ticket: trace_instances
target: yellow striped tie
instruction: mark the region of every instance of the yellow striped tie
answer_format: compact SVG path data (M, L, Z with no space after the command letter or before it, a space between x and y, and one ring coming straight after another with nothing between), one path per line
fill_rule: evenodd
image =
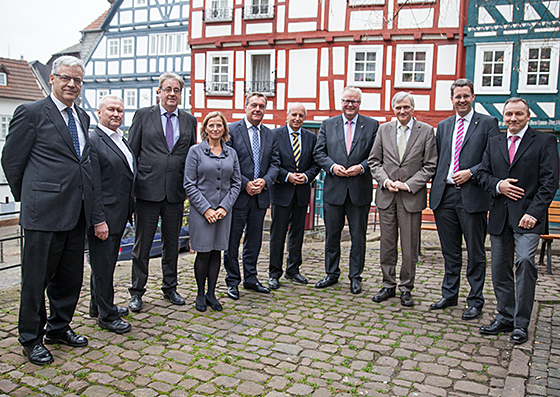
M294 132L292 134L293 138L292 143L296 168L298 171L299 169L299 164L301 153L300 146L298 138L298 133Z

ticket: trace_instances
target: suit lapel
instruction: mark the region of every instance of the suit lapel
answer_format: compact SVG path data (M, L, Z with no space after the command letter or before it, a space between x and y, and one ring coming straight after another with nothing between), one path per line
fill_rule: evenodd
M169 150L166 139L164 130L163 129L161 118L161 114L159 105L154 105L156 106L152 107L151 116L153 124L154 124L156 133L159 135L159 138L166 149L169 151Z
M358 118L357 120L351 147L350 151L347 156L350 156L361 136L363 132L364 125L362 116L358 114Z
M47 97L45 103L46 113L53 124L73 154L78 161L78 156L74 147L70 133L66 124L59 110L50 97ZM85 130L85 134L87 135L87 130Z
M346 142L345 138L346 134L345 126L344 124L342 115L335 120L335 124L334 129L336 131L341 131L341 133L338 133L338 138L344 152L344 153L348 153L346 146Z
M523 137L516 152L512 163L511 166L515 165L515 164L527 149L531 146L534 141L535 137L534 131L530 128L528 128ZM509 159L509 151L508 153L508 161ZM509 143L506 138L506 143L507 141L509 145Z
M293 165L295 166L295 159L293 155L293 148L291 143L292 137L290 133L288 127L284 126L281 131L279 135L279 139L278 143L279 147L279 152L282 153L291 153L290 159L293 161ZM301 133L301 128L300 130L300 135ZM303 147L303 143L302 141L302 145Z
M178 110L179 132L179 137L172 150L172 152L174 151L180 141L187 139L186 133L187 129L187 117L186 113L180 110Z
M499 137L500 142L498 144L499 151L503 157L505 162L508 164L510 163L509 160L508 145L507 134L501 134Z
M452 155L453 145L453 136L456 120L456 116L448 121L448 123L441 127L443 131L439 131L436 133L440 133L444 134L442 141L442 151L444 149L448 151L448 154L441 153L440 158L445 157L447 158Z
M416 122L414 122L413 127L411 130L410 134L403 157L404 160L408 154L411 150L415 143L419 137L421 128L420 123Z
M104 143L112 150L118 155L125 164L127 169L131 172L130 167L127 160L125 155L124 154L121 150L109 136L99 128L96 128L97 133Z
M477 128L480 121L480 116L478 113L474 112L465 135L461 149L464 148L470 138L473 134L476 129Z
M244 142L247 148L250 155L252 161L254 162L252 145L249 136L249 132L246 125L245 119L243 119L238 125L239 130L239 134Z

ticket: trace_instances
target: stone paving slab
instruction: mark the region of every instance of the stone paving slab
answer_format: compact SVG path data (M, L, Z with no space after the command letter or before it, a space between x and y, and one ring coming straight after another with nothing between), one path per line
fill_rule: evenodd
M218 288L224 312L197 312L194 307L196 288L192 267L194 255L186 253L180 256L179 292L187 299L187 306L174 306L162 299L160 259L153 259L144 309L127 317L133 326L131 333L118 335L101 330L88 315L89 293L89 270L85 276L81 298L72 325L75 331L89 337L89 347L75 349L64 346L51 346L55 362L43 368L27 363L17 342L18 301L3 299L0 311L0 396L85 396L89 397L122 396L150 397L159 396L268 396L415 396L560 396L560 283L557 276L546 276L544 268L540 269L533 324L528 344L515 348L508 340L509 335L487 337L479 335L478 328L492 320L496 303L489 273L485 285L486 305L481 319L470 322L461 321L461 314L466 307L467 283L463 272L459 306L436 312L429 310L429 305L440 298L443 263L435 232L424 232L414 293L415 308L402 308L398 296L380 304L370 301L381 286L378 241L368 242L362 294L350 295L347 263L349 244L343 243L342 277L339 284L320 291L313 286L323 275L323 243L305 243L303 273L311 282L304 286L283 279L281 288L267 295L241 289L241 299L235 302L226 298L223 268ZM116 303L127 305L130 262L120 263L116 276ZM267 281L268 246L265 242L258 265L261 282ZM560 264L554 259L553 272L560 275Z

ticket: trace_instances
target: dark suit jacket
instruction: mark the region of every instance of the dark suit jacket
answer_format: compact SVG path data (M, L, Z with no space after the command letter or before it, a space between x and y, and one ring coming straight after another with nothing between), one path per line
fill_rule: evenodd
M505 134L491 138L485 151L483 161L478 171L478 176L480 183L492 196L491 200L488 227L488 233L496 235L501 234L506 224L510 225L513 230L518 233L532 233L543 234L546 230L546 221L548 208L559 186L559 158L557 146L557 140L554 135L535 130L529 127L519 145L512 164L510 166L508 150L509 143ZM496 193L497 182L507 178L514 178L519 180L515 185L524 189L524 195L519 201L514 201L501 194ZM518 227L518 223L525 213L537 219L536 227L530 229L523 229Z
M135 187L136 198L143 200L157 202L167 199L171 204L185 201L185 192L183 186L184 165L189 148L196 143L196 131L197 123L196 118L183 110L179 110L179 123L180 135L171 152L168 148L161 121L160 105L156 106L139 109L135 115L129 133L129 144L137 158L137 177Z
M379 130L368 161L372 175L376 180L378 184L376 196L376 205L381 209L386 209L393 201L396 194L400 194L406 211L411 212L420 212L427 206L427 189L426 185L435 172L437 164L437 153L434 130L431 126L415 119L406 147L402 161L399 157L397 139L397 127L399 123L396 120L382 124ZM386 179L405 182L412 192L400 191L395 194L382 186Z
M368 157L374 143L379 123L371 118L360 115L359 114L350 153L347 154L344 125L342 115L327 119L322 122L314 151L314 157L316 162L326 173L324 185L324 202L334 205L343 205L348 193L352 204L358 206L369 205L372 199L373 185L368 163ZM333 175L330 171L333 164L340 164L346 168L359 164L363 167L364 173L351 177L340 177Z
M310 198L310 185L313 181L320 170L319 166L315 162L313 156L313 152L316 142L316 135L310 131L303 128L300 129L301 137L300 159L299 168L296 168L292 144L292 139L287 126L284 126L273 130L278 144L280 159L280 163L278 175L275 183L270 190L272 204L285 207L289 205L296 194L298 206L303 207L308 205ZM301 185L296 185L286 182L286 178L289 172L304 173L307 177L309 183Z
M14 113L3 150L2 165L13 195L16 201L21 201L20 225L25 229L40 231L68 231L76 226L83 206L88 220L91 207L91 164L89 154L89 143L86 144L79 159L74 148L69 130L57 107L50 97L18 106ZM89 117L82 109L76 108L81 126L88 142Z
M244 188L249 181L254 179L254 166L252 148L245 122L245 119L229 124L229 131L230 139L226 144L234 148L237 153L240 166L242 182L241 187L241 191L234 205L234 208L242 208L246 206L250 197ZM269 191L277 177L280 162L277 143L273 131L261 124L260 137L260 160L261 160L259 177L266 181L266 186L258 196L258 202L259 208L264 209L268 208L270 203Z
M122 232L129 220L132 224L132 214L134 210L134 190L133 190L135 174L130 168L126 157L115 143L107 134L97 127L90 134L90 154L92 165L93 184L92 215L91 226L107 222L110 234L117 234ZM88 230L88 234L93 234L93 226ZM134 161L134 172L137 167Z
M461 186L461 196L465 210L470 213L488 211L489 205L489 196L478 183L476 174L489 138L500 134L498 123L496 118L474 112L463 142L459 159L459 170L470 169L473 175L471 179ZM452 116L438 123L436 137L438 156L438 164L435 176L433 177L430 195L430 208L435 211L441 201L445 187L451 159L452 141L456 120L456 116Z

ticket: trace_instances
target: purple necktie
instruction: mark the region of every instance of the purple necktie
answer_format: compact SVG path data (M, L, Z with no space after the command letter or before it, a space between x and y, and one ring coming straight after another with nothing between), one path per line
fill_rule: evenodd
M511 141L508 152L509 154L510 164L512 163L515 155L516 150L515 148L516 142L519 138L519 136L511 136L510 139Z
M165 115L167 119L166 126L166 140L169 150L171 151L174 145L174 132L173 125L171 119L176 114L167 112L166 111Z

